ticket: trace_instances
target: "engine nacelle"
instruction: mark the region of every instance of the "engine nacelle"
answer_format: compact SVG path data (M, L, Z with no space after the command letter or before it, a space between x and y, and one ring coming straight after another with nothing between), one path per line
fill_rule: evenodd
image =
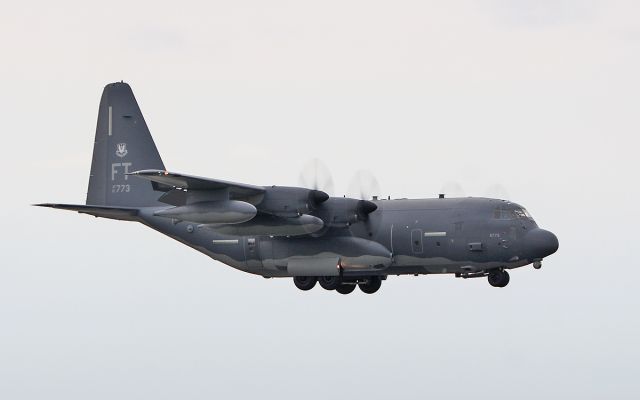
M327 200L330 197L325 193L321 191L296 187L276 186L266 187L261 201L256 206L260 212L283 217L293 217L304 214L307 214L313 210L321 203Z
M373 212L377 209L377 205L370 201L339 197L332 197L319 206L313 214L320 218L324 221L326 226L337 227L344 227L367 219L369 214Z

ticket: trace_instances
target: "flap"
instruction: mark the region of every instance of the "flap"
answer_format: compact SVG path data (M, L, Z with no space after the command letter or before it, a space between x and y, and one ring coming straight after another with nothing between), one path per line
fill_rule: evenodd
M159 170L141 170L127 174L132 175L161 184L189 190L210 190L229 189L230 193L238 197L258 195L265 192L264 187L246 184L231 182L217 179L213 179L188 175Z

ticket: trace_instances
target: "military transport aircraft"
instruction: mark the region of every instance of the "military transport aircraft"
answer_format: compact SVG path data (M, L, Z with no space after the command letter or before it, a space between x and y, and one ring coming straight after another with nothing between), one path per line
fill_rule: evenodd
M105 86L100 103L86 205L45 203L38 206L69 210L104 218L140 222L217 260L240 270L265 277L291 277L300 290L310 290L318 283L322 288L348 295L358 286L365 293L375 293L388 275L452 274L462 278L488 277L490 286L503 287L510 281L507 270L531 264L540 269L542 259L556 252L559 242L554 234L539 227L523 206L505 200L485 198L449 198L384 200L332 197L317 188L275 186L257 186L166 171L129 84L118 82Z

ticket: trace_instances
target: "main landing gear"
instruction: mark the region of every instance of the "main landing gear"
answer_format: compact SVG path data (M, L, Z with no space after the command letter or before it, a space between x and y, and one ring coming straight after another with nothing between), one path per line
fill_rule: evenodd
M501 288L507 286L510 280L510 277L507 271L503 270L493 270L488 275L488 281L491 286L495 287L499 287Z
M297 276L293 278L295 286L299 289L305 291L311 290L317 283L323 288L330 291L333 290L341 294L348 294L354 291L357 285L363 293L372 294L376 292L380 289L382 282L382 278L378 276L372 276L354 279L347 281L343 280L340 276L323 276L317 277Z
M372 294L379 290L381 286L381 278L377 276L373 276L368 278L365 282L359 283L358 285L361 291L367 294Z
M356 285L354 284L342 284L336 288L336 292L337 292L344 295L348 294L354 291L356 287Z
M342 279L338 276L320 276L322 277L318 277L318 281L321 287L325 289L326 290L336 290L342 283Z
M316 277L302 276L297 276L293 278L294 283L297 288L301 290L306 291L310 290L316 285L317 279Z

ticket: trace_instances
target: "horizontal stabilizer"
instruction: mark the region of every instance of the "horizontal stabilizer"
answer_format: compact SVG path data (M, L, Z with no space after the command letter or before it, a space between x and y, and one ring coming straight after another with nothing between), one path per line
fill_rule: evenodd
M44 203L42 204L35 204L35 206L46 207L65 210L74 211L79 213L92 215L98 217L121 220L137 220L138 208L104 206L81 205L67 204Z
M183 189L192 190L212 190L229 189L230 194L234 195L233 197L241 197L259 195L265 193L265 188L258 186L200 177L159 170L141 170L127 174L132 175L161 184Z

